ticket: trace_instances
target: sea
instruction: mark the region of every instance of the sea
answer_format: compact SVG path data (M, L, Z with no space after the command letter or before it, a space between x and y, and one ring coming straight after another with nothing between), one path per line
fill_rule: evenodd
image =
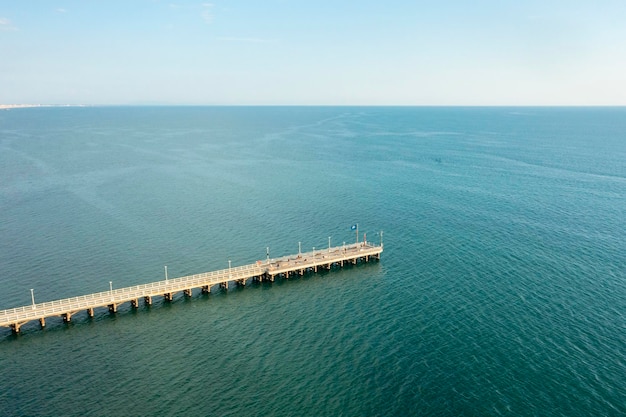
M0 111L0 310L25 305L162 280L167 265L169 278L252 263L271 258L363 240L385 244L381 260L241 287L213 288L211 294L176 295L171 303L155 296L153 306L123 304L115 315L98 308L93 318L79 311L68 324L52 316L42 330L37 320L24 325L19 335L0 327L0 416L626 416L626 107L231 107L105 106L25 108Z

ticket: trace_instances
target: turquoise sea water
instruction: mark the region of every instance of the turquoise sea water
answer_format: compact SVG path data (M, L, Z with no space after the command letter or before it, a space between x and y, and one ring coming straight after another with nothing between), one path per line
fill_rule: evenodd
M376 243L384 230L385 251L380 262L292 279L201 295L197 289L190 300L179 293L171 304L158 300L135 311L125 304L115 316L100 310L93 319L79 312L68 325L52 317L43 331L36 322L24 326L19 336L0 328L0 415L134 416L171 415L202 416L406 416L620 416L626 411L626 108L157 107L41 108L0 111L0 309L30 304L30 288L39 302L104 290L162 279L165 264L171 277L245 264L264 258L267 245L274 256L296 253L300 241L304 250L353 241L352 223Z

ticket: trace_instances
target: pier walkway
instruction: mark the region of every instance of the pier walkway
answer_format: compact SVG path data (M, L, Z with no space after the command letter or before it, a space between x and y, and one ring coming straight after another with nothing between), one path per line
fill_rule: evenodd
M119 305L128 302L137 309L140 299L146 304L151 306L153 297L162 296L167 301L172 301L174 293L183 292L187 296L191 296L193 289L198 288L204 293L209 293L212 287L218 285L226 290L230 282L244 286L249 279L259 282L264 281L273 281L279 276L286 278L295 274L302 275L308 272L317 272L319 268L330 270L334 266L343 267L345 262L355 264L373 259L379 260L384 246L364 242L353 244L329 248L263 261L252 264L149 283L81 296L34 304L0 311L0 327L10 327L15 333L19 333L21 326L31 321L39 320L41 327L45 327L45 318L59 316L66 322L70 322L73 315L81 311L86 311L90 317L94 317L94 308L108 308L111 313L115 313Z

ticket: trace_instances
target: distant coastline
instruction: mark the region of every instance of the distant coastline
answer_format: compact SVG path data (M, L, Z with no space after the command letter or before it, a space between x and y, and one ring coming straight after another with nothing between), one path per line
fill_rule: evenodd
M0 110L6 110L24 108L48 107L82 107L82 105L73 105L67 104L63 105L37 104L0 104Z

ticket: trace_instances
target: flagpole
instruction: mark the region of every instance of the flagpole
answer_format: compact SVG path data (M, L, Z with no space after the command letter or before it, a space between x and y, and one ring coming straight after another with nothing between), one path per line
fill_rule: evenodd
M356 227L356 242L358 245L359 239L358 224L357 222Z

